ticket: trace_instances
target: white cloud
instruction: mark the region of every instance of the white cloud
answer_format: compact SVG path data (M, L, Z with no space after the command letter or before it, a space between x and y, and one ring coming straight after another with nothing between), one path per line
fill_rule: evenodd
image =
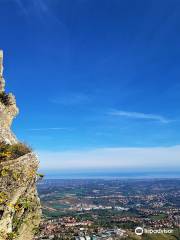
M140 119L151 120L158 121L162 123L168 123L171 121L163 116L154 114L150 114L138 112L134 112L122 111L118 110L114 110L108 113L110 114L110 115L123 117L132 118Z
M42 169L54 170L65 169L85 169L92 168L96 169L113 168L131 169L146 168L180 168L180 145L176 146L168 147L157 147L135 148L129 148L131 147L123 148L101 148L92 150L72 151L53 152L49 151L39 151L40 160Z

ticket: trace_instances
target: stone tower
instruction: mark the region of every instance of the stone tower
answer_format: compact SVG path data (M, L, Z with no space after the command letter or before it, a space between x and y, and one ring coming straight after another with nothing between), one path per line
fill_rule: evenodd
M11 130L11 124L14 118L18 114L18 110L15 99L13 95L5 93L4 90L5 83L3 77L3 52L0 50L0 240L7 240L11 239L18 240L32 240L35 232L39 225L41 217L41 208L39 199L36 188L37 174L36 172L38 168L39 162L36 155L29 148L28 152L24 152L19 156L3 160L4 148L9 146L11 150L14 146L15 150L21 144ZM5 156L9 154L7 152Z

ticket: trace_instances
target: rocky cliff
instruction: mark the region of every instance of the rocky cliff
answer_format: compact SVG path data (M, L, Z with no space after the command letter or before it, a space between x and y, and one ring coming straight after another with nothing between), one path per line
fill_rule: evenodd
M0 240L9 240L13 239L18 240L32 240L35 233L40 223L41 211L40 203L36 189L37 174L36 173L39 163L35 154L28 147L23 144L19 143L16 137L11 130L11 125L14 118L19 113L13 94L5 94L5 82L3 76L3 52L0 50Z

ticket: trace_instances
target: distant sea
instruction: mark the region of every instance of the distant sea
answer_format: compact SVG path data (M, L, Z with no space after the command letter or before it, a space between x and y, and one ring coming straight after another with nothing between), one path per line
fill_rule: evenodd
M156 178L166 178L164 179L171 178L180 178L180 170L170 170L172 171L164 170L156 170L156 169L151 171L143 170L145 171L129 170L108 170L91 170L83 169L85 170L80 169L82 170L71 170L67 171L63 170L50 170L41 170L42 173L45 174L45 178L48 179L118 179L120 178L133 179Z

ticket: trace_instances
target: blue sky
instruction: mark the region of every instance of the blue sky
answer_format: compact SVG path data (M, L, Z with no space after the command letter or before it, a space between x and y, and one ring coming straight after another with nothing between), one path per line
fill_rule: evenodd
M1 29L0 46L4 51L4 73L7 85L7 91L13 92L16 96L20 114L14 123L13 128L20 139L31 144L41 157L42 168L68 168L69 164L73 167L110 167L105 163L112 161L112 167L128 167L137 165L142 168L146 166L155 167L157 161L160 167L166 157L165 167L170 167L166 163L170 160L174 168L179 164L180 150L180 110L179 106L180 98L180 14L180 2L176 0L169 1L153 0L146 1L142 0L135 1L131 0L121 1L115 0L0 0L0 15ZM92 157L85 159L87 155ZM126 152L122 154L124 148ZM128 154L133 151L131 156Z

